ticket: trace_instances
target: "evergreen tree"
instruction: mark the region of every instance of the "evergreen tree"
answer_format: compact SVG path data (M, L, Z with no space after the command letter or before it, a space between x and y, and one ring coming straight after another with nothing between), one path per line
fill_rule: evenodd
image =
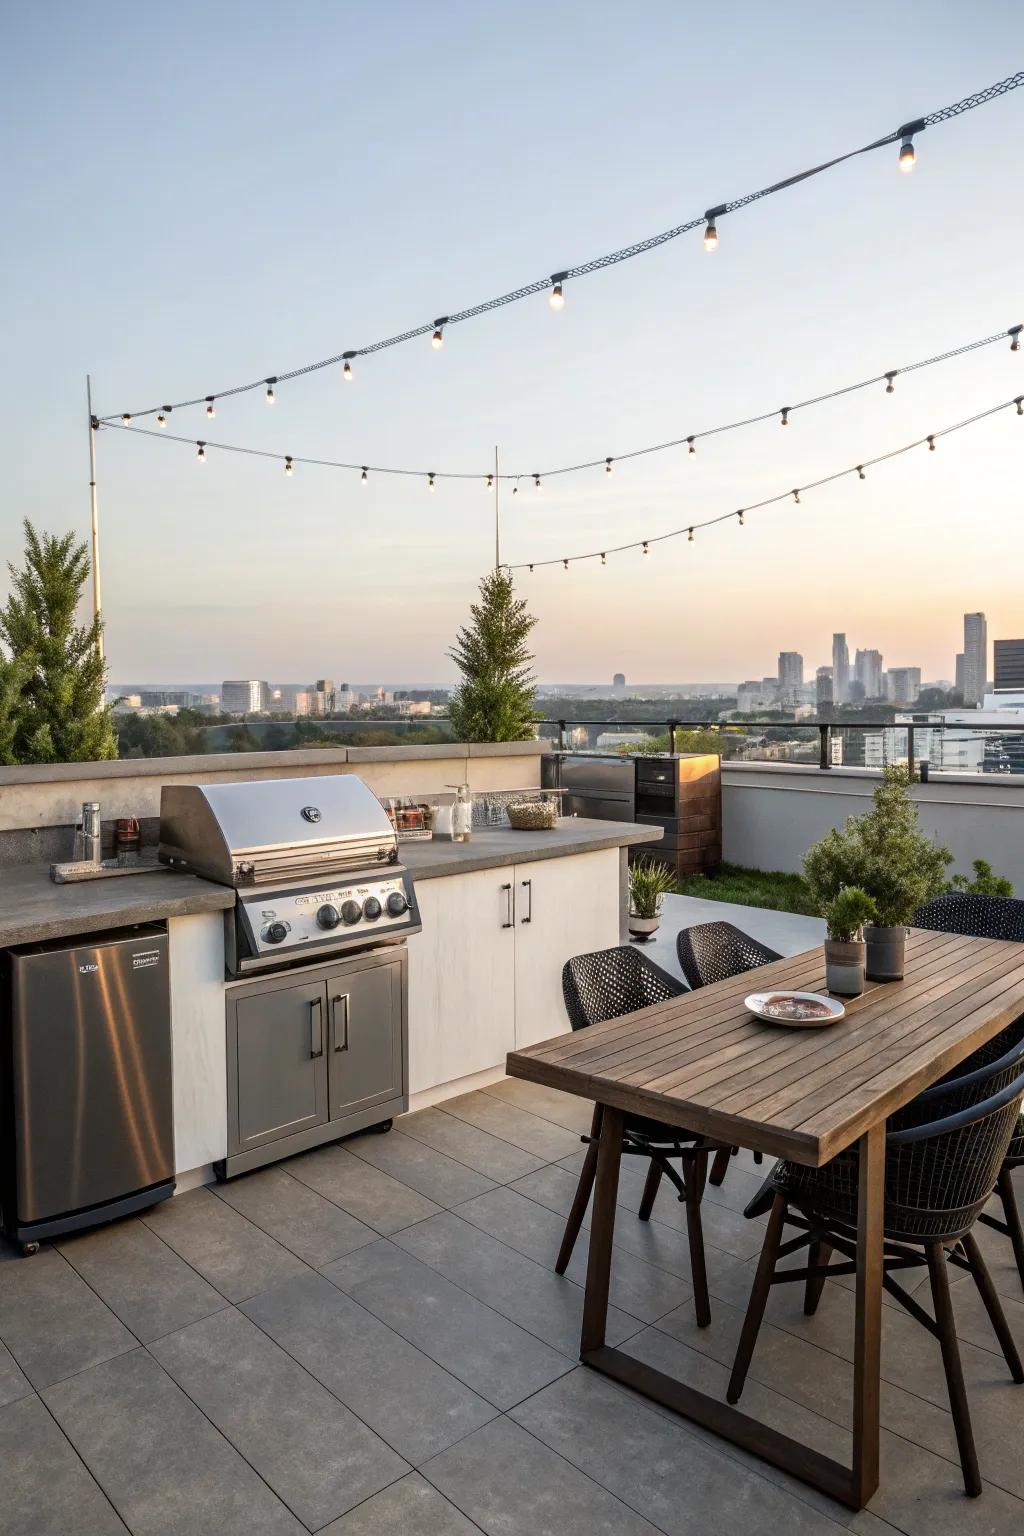
M13 757L19 763L89 761L117 757L117 747L110 716L104 702L105 670L99 647L101 621L98 614L87 627L76 625L76 609L90 569L85 543L76 543L72 532L62 536L39 535L27 519L24 524L26 544L24 569L19 570L10 564L11 590L5 607L0 612L0 640L9 648L13 662L27 668L14 714Z
M0 765L14 765L18 760L15 754L15 741L18 725L21 694L32 668L31 657L17 657L7 662L0 653Z
M525 600L515 598L511 572L497 568L480 581L480 601L471 606L471 622L459 631L455 645L449 652L463 676L453 695L449 712L456 740L471 742L526 741L533 737L534 678L530 669L533 657L526 644L537 619L528 614Z

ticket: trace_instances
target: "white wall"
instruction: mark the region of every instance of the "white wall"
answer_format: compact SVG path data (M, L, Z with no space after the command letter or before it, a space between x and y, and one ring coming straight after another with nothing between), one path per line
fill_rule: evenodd
M841 827L847 816L869 810L878 775L865 769L834 769L826 771L779 764L723 764L723 857L730 862L758 868L798 871L803 852L833 827ZM934 775L930 781L913 789L922 828L951 850L955 859L950 871L969 873L973 859L986 859L997 873L1011 879L1018 894L1024 895L1024 777Z

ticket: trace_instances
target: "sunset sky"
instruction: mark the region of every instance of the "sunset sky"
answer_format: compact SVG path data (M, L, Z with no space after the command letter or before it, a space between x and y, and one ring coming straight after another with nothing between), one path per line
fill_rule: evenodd
M1012 73L1024 60L1022 8L1008 3L722 4L353 4L338 0L144 6L52 4L8 10L0 69L0 111L8 153L3 175L5 493L0 501L0 559L18 559L24 515L48 530L89 529L85 373L101 414L218 390L365 344L640 238L879 135ZM562 314L540 296L452 329L438 354L425 338L358 361L351 386L333 369L279 387L272 410L258 393L172 416L173 431L280 452L480 474L465 485L377 477L363 490L356 475L223 455L108 431L98 441L104 600L111 677L159 682L233 677L451 680L445 652L493 555L493 504L482 486L498 443L503 469L523 472L627 451L895 368L1021 321L1023 90L918 136L915 173L901 176L890 147L720 221L720 249L707 255L698 233L568 286ZM542 680L736 680L773 671L779 649L801 650L808 670L829 660L832 629L930 677L951 677L964 609L987 611L990 637L1024 634L1022 490L1024 422L1011 410L940 445L720 529L596 564L523 573ZM1001 344L881 388L704 444L694 459L679 450L503 495L503 556L512 562L563 556L663 533L869 458L1024 391L1024 354Z

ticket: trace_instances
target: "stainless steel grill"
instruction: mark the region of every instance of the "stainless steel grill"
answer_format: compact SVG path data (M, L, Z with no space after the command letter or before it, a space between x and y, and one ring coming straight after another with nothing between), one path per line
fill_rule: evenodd
M227 967L229 974L280 967L307 958L323 959L339 952L399 941L420 927L410 875L398 863L397 834L379 800L356 775L343 775L165 787L162 791L159 858L167 864L236 889L234 912L228 914Z

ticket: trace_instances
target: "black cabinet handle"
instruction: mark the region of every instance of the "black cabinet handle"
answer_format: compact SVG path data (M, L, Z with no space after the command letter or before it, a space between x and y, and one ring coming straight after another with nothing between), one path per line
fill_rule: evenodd
M310 1058L316 1058L323 1055L323 1007L321 998L316 998L310 1001Z
M349 1027L350 997L348 993L332 995L330 1001L333 1051L338 1052L349 1050ZM344 1004L341 1035L339 1035L337 1006L340 1002Z
M528 894L528 905L526 915L521 918L521 923L524 924L530 923L532 919L532 880L528 879L521 882Z
M511 883L504 883L501 888L504 892L506 896L506 919L502 925L502 929L508 929L514 927L513 914L513 888Z

